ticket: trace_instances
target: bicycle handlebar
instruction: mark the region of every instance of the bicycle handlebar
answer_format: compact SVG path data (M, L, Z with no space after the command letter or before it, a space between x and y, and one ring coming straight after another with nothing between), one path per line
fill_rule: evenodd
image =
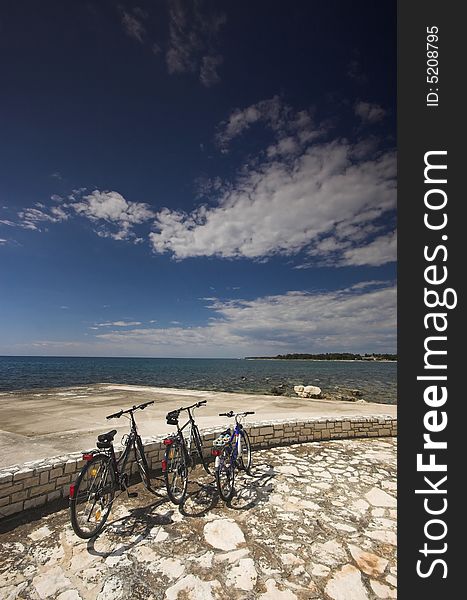
M107 419L119 418L124 414L131 414L137 410L143 410L149 405L154 403L154 401L148 401L150 402L143 403L137 406L134 405L132 408L125 410L121 410L118 412L110 415L105 418Z
M206 404L207 402L207 400L202 400L190 406L186 407L181 407L178 409L177 409L179 412L185 410L190 410L194 408L198 408Z

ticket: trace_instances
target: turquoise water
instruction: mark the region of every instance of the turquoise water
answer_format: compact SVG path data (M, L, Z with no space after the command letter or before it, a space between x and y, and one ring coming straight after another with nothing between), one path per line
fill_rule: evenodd
M200 359L88 358L70 357L0 357L0 390L5 391L25 389L59 387L104 382L221 391L271 393L274 387L282 386L289 393L293 393L293 386L298 384L317 385L325 392L331 392L338 387L356 388L362 391L366 400L391 404L396 404L397 364L392 362L364 362L284 360Z

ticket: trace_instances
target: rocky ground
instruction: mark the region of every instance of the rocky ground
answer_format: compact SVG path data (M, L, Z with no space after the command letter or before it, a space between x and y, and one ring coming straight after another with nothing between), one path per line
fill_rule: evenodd
M237 494L228 508L217 497L213 480L196 469L194 475L199 483L190 484L190 494L182 511L171 504L162 493L154 495L138 486L139 498L118 497L103 533L95 540L86 542L76 537L71 528L66 510L44 516L30 523L13 526L0 536L0 599L117 600L189 600L229 599L262 600L370 600L396 597L396 442L394 438L307 443L255 452L252 476L239 476L236 483Z

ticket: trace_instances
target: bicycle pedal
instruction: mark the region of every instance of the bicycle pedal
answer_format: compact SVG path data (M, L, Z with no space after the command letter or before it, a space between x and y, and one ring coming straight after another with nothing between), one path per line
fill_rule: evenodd
M134 498L138 497L138 492L128 492L128 497L130 498Z

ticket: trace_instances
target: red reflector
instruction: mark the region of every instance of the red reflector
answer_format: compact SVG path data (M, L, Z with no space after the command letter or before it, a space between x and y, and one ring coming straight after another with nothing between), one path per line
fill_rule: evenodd
M211 451L211 455L214 456L220 456L222 451L217 449L212 449Z
M93 456L94 455L90 453L86 453L82 455L83 460L88 461L92 460Z
M69 488L69 494L70 498L74 498L75 492L75 484L71 484Z
M163 444L167 446L173 444L174 440L170 438L166 438L168 439L164 439Z
M163 459L161 464L162 466L162 470L164 473L167 469L167 461L164 459Z

